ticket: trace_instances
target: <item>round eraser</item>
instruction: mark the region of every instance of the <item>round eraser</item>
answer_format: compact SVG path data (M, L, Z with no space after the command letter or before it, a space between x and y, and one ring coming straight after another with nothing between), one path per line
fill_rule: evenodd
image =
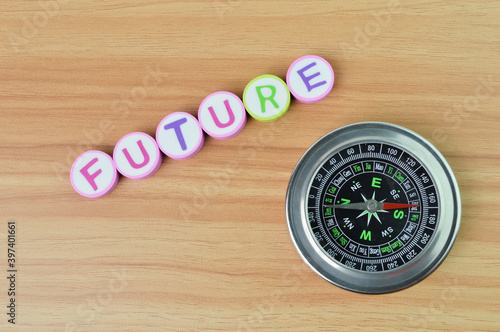
M213 93L204 99L199 108L198 115L199 122L204 131L209 135L217 139L228 139L236 136L244 129L246 122L246 112L243 103L239 97L230 92L222 91Z
M100 151L92 150L84 153L76 159L72 166L70 174L71 183L76 192L85 197L94 198L102 197L110 193L116 186L118 182L118 174L112 158L107 154Z
M155 139L154 139L148 134L140 132L135 132L127 135L119 140L114 149L113 157L117 170L126 177L133 179L145 179L155 174L161 166L162 161L162 157Z
M156 137L157 143L162 152L173 159L180 160L189 159L198 153L202 148L204 141L204 135L201 127L196 118L189 114L184 112L175 112L165 117L160 123L156 132Z
M334 73L330 64L324 59L320 57L312 55L307 55L295 60L289 68L287 74L287 82L289 90L296 99L304 103L314 103L323 99L329 94L333 87L334 83Z
M244 90L243 97L244 104L248 113L254 118L260 121L268 122L276 120L283 116L287 112L290 105L290 93L286 83L278 77L273 75L262 75L249 82Z

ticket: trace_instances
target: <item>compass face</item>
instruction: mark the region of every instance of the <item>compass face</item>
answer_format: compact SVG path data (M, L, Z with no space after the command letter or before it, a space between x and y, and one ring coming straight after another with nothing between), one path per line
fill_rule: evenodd
M402 266L420 254L434 234L439 207L433 181L424 167L416 158L400 148L387 144L369 142L349 146L331 156L321 167L315 175L309 191L308 208L309 225L319 246L333 259L348 267L369 272L386 271Z
M308 150L297 166L291 179L287 199L287 217L292 239L303 258L316 272L329 281L347 289L368 293L383 293L405 288L417 282L433 271L445 257L455 239L460 217L460 202L457 185L450 168L437 150L420 136L401 127L383 123L362 123L341 128L325 136Z

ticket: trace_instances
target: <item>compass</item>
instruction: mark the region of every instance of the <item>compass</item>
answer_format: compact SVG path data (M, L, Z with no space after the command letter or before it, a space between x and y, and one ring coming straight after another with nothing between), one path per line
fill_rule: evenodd
M461 204L458 186L452 171L445 159L432 144L419 135L405 128L393 124L378 122L362 122L342 127L327 134L310 147L298 163L290 179L286 202L287 221L292 240L304 261L319 275L333 284L352 291L363 293L385 293L400 290L419 282L435 270L448 254L455 240L460 224Z

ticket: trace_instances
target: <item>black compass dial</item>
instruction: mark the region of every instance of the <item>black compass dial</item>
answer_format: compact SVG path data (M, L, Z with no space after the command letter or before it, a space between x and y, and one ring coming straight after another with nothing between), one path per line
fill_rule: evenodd
M310 185L307 207L310 229L317 243L330 258L352 269L370 272L380 272L399 268L413 260L423 251L435 232L440 208L433 179L419 160L410 153L396 146L374 142L369 142L350 146L329 157L316 173Z

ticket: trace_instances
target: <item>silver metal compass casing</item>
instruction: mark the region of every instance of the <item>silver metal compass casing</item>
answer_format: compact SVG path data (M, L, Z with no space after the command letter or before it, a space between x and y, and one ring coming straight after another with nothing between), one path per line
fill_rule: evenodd
M386 293L406 288L422 280L436 269L448 254L455 240L459 227L461 215L461 203L458 185L450 167L439 151L421 136L403 127L387 123L377 122L363 122L342 127L327 134L311 146L299 161L291 177L287 192L286 203L287 222L292 240L303 260L319 275L326 280L345 289L362 293ZM329 257L317 244L309 227L306 209L306 200L313 177L320 166L333 154L351 145L365 142L376 142L392 144L412 153L429 171L435 185L440 205L437 228L427 247L415 259L400 267L390 271L370 272L355 270L345 266Z

